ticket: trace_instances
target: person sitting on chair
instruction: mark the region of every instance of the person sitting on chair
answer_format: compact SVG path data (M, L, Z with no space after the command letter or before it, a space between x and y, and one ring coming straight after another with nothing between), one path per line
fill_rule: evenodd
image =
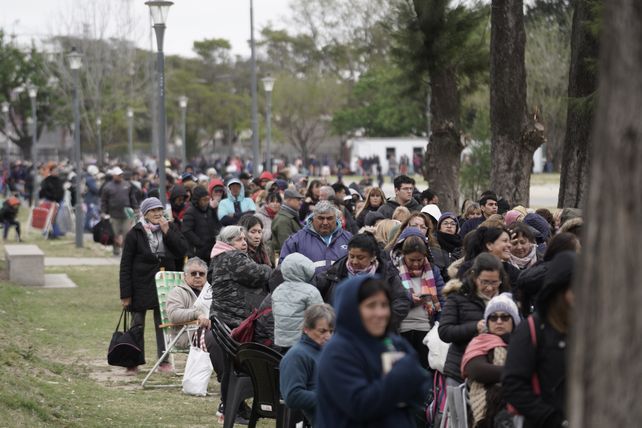
M214 368L219 378L222 374L223 364L220 351L211 331L211 322L209 318L211 299L211 287L206 278L208 265L201 259L197 257L189 258L184 267L184 282L171 290L167 298L167 313L170 323L181 324L172 328L172 337L178 334L184 325L192 321L196 321L199 328L203 328L205 344ZM184 334L176 341L176 346L180 348L189 348L189 336Z

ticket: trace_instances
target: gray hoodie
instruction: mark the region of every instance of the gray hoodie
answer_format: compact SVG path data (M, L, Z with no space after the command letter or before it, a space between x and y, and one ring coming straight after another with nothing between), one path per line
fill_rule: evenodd
M283 261L280 268L285 281L272 292L272 308L275 324L274 336L276 345L282 347L290 347L299 341L301 335L304 313L307 308L315 304L322 304L323 300L317 288L309 284L315 272L314 264L311 260L299 253L291 253Z

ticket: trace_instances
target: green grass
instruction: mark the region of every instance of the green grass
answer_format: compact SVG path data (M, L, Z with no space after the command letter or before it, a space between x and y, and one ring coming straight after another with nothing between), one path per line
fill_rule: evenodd
M219 399L217 382L212 378L209 391L215 393L207 397L193 397L182 394L179 388L141 389L140 384L145 373L155 362L156 351L151 314L148 315L145 337L147 363L142 373L135 377L124 376L124 368L107 366L106 351L121 309L118 298L118 267L95 267L47 268L48 273L67 273L79 287L72 289L48 289L24 287L5 281L0 281L0 379L0 414L4 416L0 422L0 426L41 427L146 426L217 426L215 414ZM153 376L150 380L180 382L180 377L160 374ZM180 355L176 357L180 368L185 357ZM261 426L273 426L273 421L262 421Z

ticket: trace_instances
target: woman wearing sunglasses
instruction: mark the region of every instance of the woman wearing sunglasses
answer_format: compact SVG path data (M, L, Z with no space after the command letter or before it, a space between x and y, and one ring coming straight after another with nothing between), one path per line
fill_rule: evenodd
M487 306L492 298L507 290L508 285L502 264L498 258L489 253L482 253L475 258L472 266L465 277L463 283L450 281L444 292L450 291L440 318L439 335L444 342L451 343L444 368L444 372L448 389L455 388L463 382L460 366L465 349L473 338L487 331L484 315ZM454 426L458 426L455 422Z
M463 378L468 379L471 408L473 413L473 422L472 427L493 427L494 416L507 405L501 397L501 388L500 384L503 367L505 365L510 334L520 322L519 310L508 292L492 298L486 307L484 317L487 333L483 333L472 339L464 354L461 365L461 373Z

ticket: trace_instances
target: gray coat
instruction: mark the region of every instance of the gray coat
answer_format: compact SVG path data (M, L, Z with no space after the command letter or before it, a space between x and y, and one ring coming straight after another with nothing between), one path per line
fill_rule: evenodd
M275 345L282 347L291 347L299 341L302 331L303 317L305 309L315 304L322 304L323 300L317 288L310 284L315 271L314 265L311 260L299 253L292 253L286 257L281 265L281 270L285 281L272 292L272 308L275 325Z

